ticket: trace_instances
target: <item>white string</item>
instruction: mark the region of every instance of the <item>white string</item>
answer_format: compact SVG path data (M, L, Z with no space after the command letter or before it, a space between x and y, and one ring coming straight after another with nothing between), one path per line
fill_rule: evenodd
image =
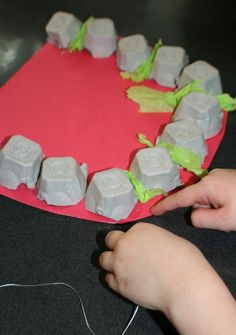
M96 335L96 334L92 329L88 321L83 302L79 293L74 287L66 283L62 282L55 282L51 283L33 284L21 284L11 283L0 285L0 290L1 288L12 287L18 287L25 288L36 287L55 286L59 285L68 287L74 291L79 299L80 304L85 322L87 327L91 333L91 334ZM132 314L130 319L127 324L125 328L122 332L121 335L123 335L125 334L132 323L138 311L139 307L140 306L136 306L134 311Z
M130 319L125 328L121 334L122 335L124 335L130 326L134 319L138 311L139 307L140 306L136 305L133 313Z

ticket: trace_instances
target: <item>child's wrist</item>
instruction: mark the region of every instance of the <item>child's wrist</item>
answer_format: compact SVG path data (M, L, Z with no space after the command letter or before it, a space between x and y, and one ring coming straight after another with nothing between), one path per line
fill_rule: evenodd
M176 295L172 297L171 303L168 312L167 316L169 319L175 326L181 334L205 334L207 330L205 328L208 323L209 330L209 334L214 334L214 331L210 333L210 329L215 329L215 325L210 324L214 317L215 309L218 303L217 297L218 293L224 285L219 277L209 264L208 264L198 271L190 280L187 285L183 286ZM205 319L205 325L201 324Z
M212 284L212 274L214 271L210 265L199 251L200 256L195 263L195 265L182 273L183 278L179 278L178 282L173 286L173 290L169 296L168 303L165 308L164 312L171 322L175 324L181 319L182 315L187 315L190 311L189 306L194 305L194 301L199 299L199 295L203 295L207 286Z

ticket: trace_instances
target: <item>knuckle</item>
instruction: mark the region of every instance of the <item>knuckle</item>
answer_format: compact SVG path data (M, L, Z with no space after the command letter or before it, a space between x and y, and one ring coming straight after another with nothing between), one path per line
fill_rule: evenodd
M195 211L192 211L191 215L191 219L193 226L201 228L200 227L202 226L201 221L199 217L199 214L197 210L193 210Z
M122 255L126 253L129 248L129 244L130 245L128 237L124 236L122 238L118 240L116 246L116 250L117 254L121 257Z
M100 254L99 259L99 263L102 267L103 266L105 261L106 255L104 252Z
M201 182L205 189L206 188L207 190L211 190L214 187L215 183L215 177L214 172L213 174L209 174L201 180Z
M183 195L181 191L179 193L178 191L175 195L175 199L176 207L182 207L183 199Z
M221 169L217 168L214 168L213 171L212 169L208 175L209 177L209 175L213 175L221 173Z
M123 295L126 295L127 287L127 282L124 280L122 279L118 281L118 292Z
M142 230L147 227L148 224L144 222L139 222L135 224L132 228L132 230L138 231Z

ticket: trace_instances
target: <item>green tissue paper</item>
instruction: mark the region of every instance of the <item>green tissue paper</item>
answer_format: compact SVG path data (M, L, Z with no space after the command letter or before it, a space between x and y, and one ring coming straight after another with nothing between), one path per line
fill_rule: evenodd
M131 73L129 72L121 72L121 77L125 79L130 79L133 81L137 83L141 82L146 79L149 78L153 65L158 49L162 46L162 42L160 38L159 40L155 45L152 50L151 54L149 56L146 61L139 65L135 71Z
M78 50L79 51L83 50L84 46L84 42L85 36L87 29L88 23L93 17L91 16L82 24L78 33L74 40L70 43L69 47L69 51L73 52Z
M142 184L130 171L126 171L126 174L129 179L131 182L134 188L134 192L136 196L141 203L145 203L154 197L158 195L168 196L168 194L164 191L160 189L153 189L147 190Z
M201 81L197 80L188 84L183 87L172 92L164 92L144 86L132 86L127 89L127 97L131 100L138 104L140 108L139 111L144 113L163 112L173 112L180 102L182 98L192 92L198 92L205 93L201 85ZM229 94L226 93L215 96L219 104L221 109L227 111L232 111L236 110L236 98L232 98Z
M152 89L145 86L133 86L127 89L127 94L128 98L135 102L139 104L140 108L139 112L173 112L173 111L179 103L182 97L194 91L203 92L203 89L201 88L200 81L196 80L187 85L182 88L172 92L162 92L155 89Z

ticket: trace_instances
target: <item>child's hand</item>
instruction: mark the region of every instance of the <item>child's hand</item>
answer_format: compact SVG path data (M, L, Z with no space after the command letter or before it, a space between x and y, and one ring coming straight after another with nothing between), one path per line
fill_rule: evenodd
M193 185L189 186L161 201L154 206L151 210L152 214L159 215L171 210L181 207L193 206L193 211L191 215L192 224L197 227L200 227L216 229L227 231L236 230L236 170L226 169L217 169L213 170L199 182Z
M209 335L236 334L236 305L234 299L222 281L197 248L189 242L163 229L150 224L140 223L135 225L127 232L113 231L107 234L106 243L110 250L102 253L100 257L100 264L108 272L106 280L109 286L114 290L135 303L150 309L158 309L164 312L182 335L194 335L205 334Z
M114 231L108 233L105 240L108 247L111 251L105 252L100 256L100 264L105 270L109 272L106 277L106 281L111 288L135 303L150 309L158 309L168 313L173 299L180 298L181 292L185 291L186 285L200 275L210 267L198 249L191 243L157 226L145 223L137 223L128 232Z

